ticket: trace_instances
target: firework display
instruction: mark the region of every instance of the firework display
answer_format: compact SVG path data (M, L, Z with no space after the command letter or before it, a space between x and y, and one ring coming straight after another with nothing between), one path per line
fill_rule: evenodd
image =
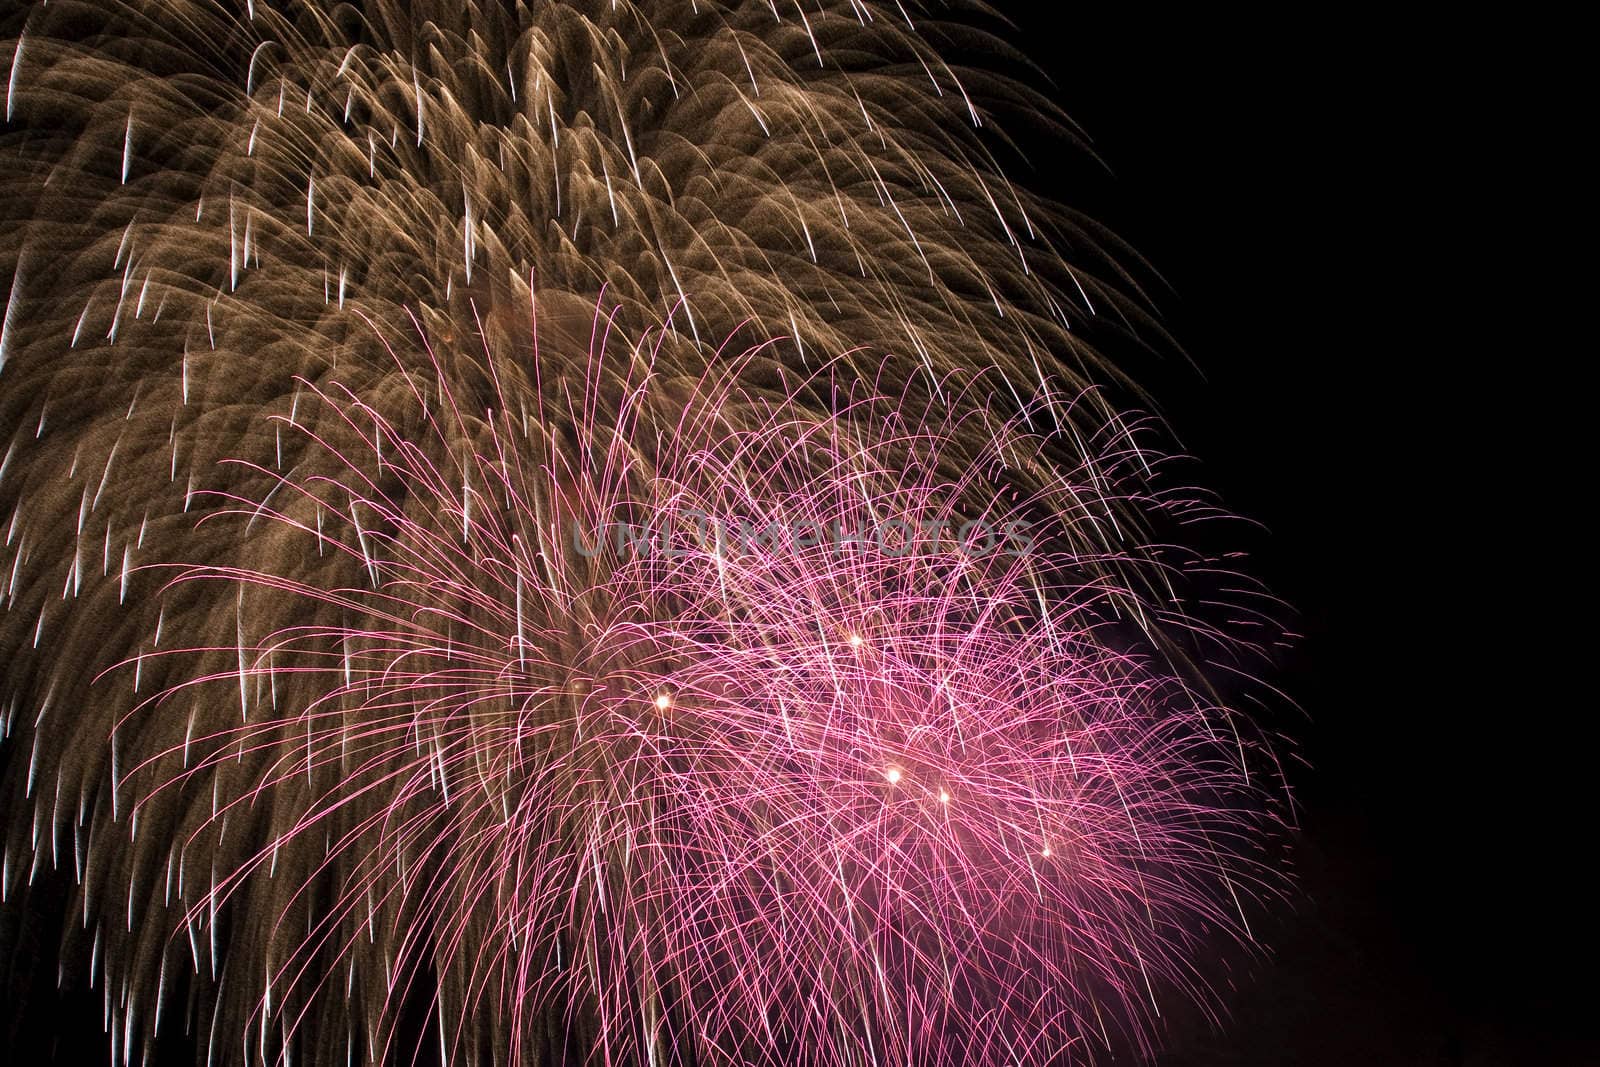
M41 871L69 872L75 895L61 934L64 978L102 991L114 1061L145 1062L165 1030L182 1029L207 1063L1040 1064L1154 1050L1165 1001L1214 1004L1202 962L1210 938L1249 941L1249 911L1280 882L1260 856L1283 793L1268 745L1230 702L1271 625L1241 593L1225 613L1195 611L1191 584L1219 567L1173 542L1216 509L1166 476L1159 432L1108 400L1119 380L1072 332L1092 315L1139 316L1090 230L1003 178L982 132L986 97L1048 105L1002 77L953 70L936 45L991 46L948 11L879 3L226 3L55 0L11 17L0 162L0 275L10 279L0 336L0 627L5 907L24 908Z

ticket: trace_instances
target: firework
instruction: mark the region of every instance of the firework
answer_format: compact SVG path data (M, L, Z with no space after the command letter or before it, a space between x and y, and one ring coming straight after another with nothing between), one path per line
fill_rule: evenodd
M904 9L855 3L786 12L771 5L321 5L95 4L43 8L19 20L7 85L5 257L12 281L0 340L5 701L13 817L3 876L9 898L45 867L71 868L83 921L64 951L105 987L115 1057L140 1057L175 1015L193 1015L206 1056L239 1061L409 1060L419 1032L446 1062L1045 1064L1150 1041L1162 996L1210 1000L1193 957L1207 927L1246 936L1245 905L1273 882L1248 856L1273 794L1258 740L1206 685L1205 661L1247 649L1181 610L1187 558L1160 537L1205 506L1162 489L1149 436L1106 403L1070 324L1118 296L1052 250L1064 217L1007 185L971 127L982 115Z

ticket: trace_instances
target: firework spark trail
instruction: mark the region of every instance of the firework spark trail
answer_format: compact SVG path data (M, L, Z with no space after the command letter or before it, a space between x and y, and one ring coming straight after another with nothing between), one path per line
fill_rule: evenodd
M308 934L291 924L270 984L296 988L312 968L351 953L370 900L392 901L395 937L426 929L443 945L473 944L457 1028L487 1008L520 1027L518 1004L571 1001L593 1006L601 1040L625 1060L662 1039L639 1020L687 1020L701 1054L791 1042L823 1062L848 1062L875 1038L893 1060L981 1062L993 1034L1048 1034L1061 1053L1113 1002L1120 1021L1149 1011L1149 971L1184 986L1184 919L1239 925L1213 898L1219 843L1247 829L1249 788L1191 692L1095 638L1127 590L1083 579L1100 562L1057 550L1003 555L950 541L867 547L816 536L816 531L953 528L958 518L997 530L1028 509L993 505L975 520L951 510L966 494L960 481L907 479L960 428L918 418L911 434L840 446L854 409L822 422L776 397L728 396L745 371L737 361L685 396L683 419L705 410L724 430L674 434L658 453L646 487L630 486L623 454L589 465L612 480L517 464L492 432L459 472L442 473L382 415L346 396L316 396L363 445L316 469L351 474L274 494L311 500L329 515L368 515L333 534L291 517L292 506L237 503L349 558L366 585L323 590L270 573L197 569L178 580L223 579L341 608L362 626L295 625L262 636L235 669L198 675L189 686L248 691L310 676L317 701L280 718L262 711L134 767L159 796L251 756L259 769L230 805L237 810L321 772L329 781L267 849L243 853L217 890L226 897L305 835L332 834L327 853L365 858L328 890L339 898ZM600 534L644 499L658 530L679 533L639 546ZM625 453L648 390L623 388L612 446ZM695 536L704 515L767 534L734 544ZM339 821L342 808L377 788L389 799L352 827ZM456 474L481 487L482 503L463 530ZM449 882L391 877L432 856ZM787 1006L786 990L815 987L804 1011ZM547 524L529 504L542 499L569 521ZM480 911L504 917L504 929L473 929ZM595 531L588 545L562 542L568 529ZM922 1034L876 1020L918 1017ZM560 891L523 900L528 882ZM1000 993L963 1004L962 989Z
M1161 485L1157 453L1089 381L1093 361L1067 328L1092 305L1137 310L1051 250L1064 216L1010 188L968 125L978 107L899 7L593 3L539 7L255 4L242 16L204 2L146 6L106 1L34 11L18 26L7 85L5 264L13 278L0 343L6 549L0 641L14 817L2 877L9 898L49 865L73 869L91 978L104 985L115 1059L141 1058L188 997L208 1059L406 1061L416 1032L449 1062L1053 1063L1152 1042L1164 996L1212 1001L1195 958L1207 927L1247 937L1246 904L1276 884L1250 856L1275 793L1261 741L1206 686L1207 662L1248 659L1252 634L1217 630L1182 610L1189 570L1209 565L1162 542L1208 508Z

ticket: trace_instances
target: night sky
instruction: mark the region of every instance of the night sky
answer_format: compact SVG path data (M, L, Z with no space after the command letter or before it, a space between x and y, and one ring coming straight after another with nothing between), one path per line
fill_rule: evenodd
M1292 844L1301 897L1259 931L1271 955L1240 975L1225 1030L1178 1035L1162 1064L1599 1064L1589 935L1594 892L1577 856L1595 834L1567 827L1566 802L1555 797L1574 708L1548 704L1535 677L1559 657L1523 649L1549 629L1507 603L1535 583L1524 541L1545 519L1506 519L1527 507L1526 465L1499 461L1538 453L1521 383L1543 366L1544 352L1515 347L1488 355L1477 323L1494 315L1486 242L1522 208L1509 190L1484 190L1484 167L1508 148L1493 110L1475 111L1497 77L1460 51L1454 28L1336 9L1263 23L1261 15L1150 11L1018 15L1025 47L1043 66L1105 167L1085 165L1079 152L1037 146L1033 182L1108 224L1160 272L1149 293L1196 370L1168 352L1138 373L1199 467L1198 480L1267 531L1251 546L1255 569L1294 609L1303 641L1277 676L1305 713L1283 719L1308 766L1293 769L1301 827Z

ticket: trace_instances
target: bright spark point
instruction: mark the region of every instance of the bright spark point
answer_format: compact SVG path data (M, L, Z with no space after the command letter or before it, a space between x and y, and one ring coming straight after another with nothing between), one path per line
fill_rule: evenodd
M672 703L670 696L663 694L656 697L654 703L657 708L664 711L670 708Z
M939 796L940 802L943 803L948 804L951 798L947 792L941 789Z
M1049 846L1045 846L1041 852L1041 857L1047 858L1051 856L1051 850Z
M850 645L854 648L860 648L864 640L859 634L852 633L848 640Z
M897 768L889 768L886 773L886 777L890 784L896 784L901 780L902 772Z

